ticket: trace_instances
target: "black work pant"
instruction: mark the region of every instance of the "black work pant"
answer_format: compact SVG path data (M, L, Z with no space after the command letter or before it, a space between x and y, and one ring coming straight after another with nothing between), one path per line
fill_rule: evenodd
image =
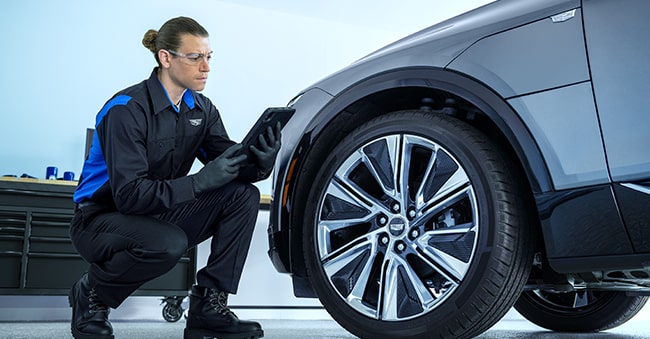
M192 203L156 216L125 215L100 205L93 205L77 208L71 223L70 234L73 244L82 257L89 263L88 278L90 284L104 303L113 308L117 307L130 295L143 284L171 270L187 250L212 237L210 252L206 266L197 272L197 284L234 294L237 289L250 244L259 208L259 191L253 184L232 182L217 190L203 193Z

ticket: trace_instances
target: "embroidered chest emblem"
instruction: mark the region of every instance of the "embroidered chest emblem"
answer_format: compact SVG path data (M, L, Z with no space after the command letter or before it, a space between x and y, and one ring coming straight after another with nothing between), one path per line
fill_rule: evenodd
M193 126L197 126L201 125L202 121L202 119L189 119L189 123Z

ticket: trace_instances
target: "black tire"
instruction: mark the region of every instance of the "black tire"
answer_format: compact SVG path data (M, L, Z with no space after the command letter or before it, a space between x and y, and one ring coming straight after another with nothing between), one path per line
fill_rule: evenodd
M593 291L587 290L576 292L552 292L537 290L523 292L516 303L514 308L526 319L539 326L551 330L565 332L595 332L602 331L616 327L633 318L644 306L649 297L643 296L627 296L624 292L602 291Z
M303 245L307 271L314 289L325 308L338 323L353 334L363 338L468 338L482 333L502 318L515 302L529 273L532 261L532 223L527 212L526 195L522 194L519 174L487 137L467 124L447 116L417 111L399 111L376 118L353 131L335 147L322 166L310 191L304 218Z

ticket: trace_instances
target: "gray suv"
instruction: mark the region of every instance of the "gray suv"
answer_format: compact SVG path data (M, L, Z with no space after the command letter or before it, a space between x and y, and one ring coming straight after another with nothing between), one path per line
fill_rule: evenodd
M650 94L649 0L500 0L435 25L382 48L304 90L290 104L297 112L283 131L283 146L276 164L269 226L270 258L278 271L291 274L296 297L317 297L338 324L359 337L462 338L476 336L496 324L513 305L527 320L548 329L566 332L594 332L613 328L630 319L643 307L650 292Z

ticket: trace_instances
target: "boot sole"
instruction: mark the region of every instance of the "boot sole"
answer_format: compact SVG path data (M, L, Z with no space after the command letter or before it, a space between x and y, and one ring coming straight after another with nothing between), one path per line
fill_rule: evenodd
M114 335L94 335L84 334L77 331L73 328L72 327L71 331L73 338L78 339L114 339Z
M262 338L264 334L263 330L246 332L236 333L227 333L217 332L209 330L203 329L190 329L186 328L184 331L184 339L253 339Z

